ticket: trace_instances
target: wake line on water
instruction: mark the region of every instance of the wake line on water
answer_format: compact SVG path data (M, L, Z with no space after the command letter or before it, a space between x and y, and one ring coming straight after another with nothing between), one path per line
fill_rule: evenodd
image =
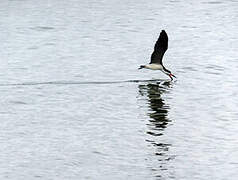
M149 82L168 82L167 80L159 79L154 79L150 80L130 80L112 81L58 81L40 82L34 82L18 83L0 84L0 86L28 86L45 85L85 85L98 84L96 85L105 84L113 84L128 83L132 83Z

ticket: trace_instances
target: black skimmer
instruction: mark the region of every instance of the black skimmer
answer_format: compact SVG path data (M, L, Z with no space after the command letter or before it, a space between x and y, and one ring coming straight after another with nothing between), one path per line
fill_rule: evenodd
M154 70L160 70L171 78L171 82L173 79L174 76L175 78L177 77L170 72L172 71L170 71L164 67L162 61L164 54L168 48L168 37L166 32L164 31L166 30L162 30L158 39L156 43L155 42L154 50L151 56L151 60L149 64L145 65L142 65L138 68L140 69L144 68Z

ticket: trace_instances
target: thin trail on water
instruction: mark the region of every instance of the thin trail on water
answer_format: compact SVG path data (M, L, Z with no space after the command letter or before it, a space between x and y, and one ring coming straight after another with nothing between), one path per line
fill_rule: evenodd
M130 80L112 81L57 81L39 82L32 82L18 83L0 84L0 86L29 86L46 85L83 85L100 84L113 84L128 83L132 83L149 82L163 82L170 83L170 81L161 79L153 79L151 80Z

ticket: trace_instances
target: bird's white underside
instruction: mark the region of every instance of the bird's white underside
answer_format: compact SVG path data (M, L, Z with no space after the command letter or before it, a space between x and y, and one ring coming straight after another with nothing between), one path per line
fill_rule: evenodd
M147 69L156 70L162 70L163 69L162 65L158 64L151 63L153 64L149 64L145 65L146 70Z

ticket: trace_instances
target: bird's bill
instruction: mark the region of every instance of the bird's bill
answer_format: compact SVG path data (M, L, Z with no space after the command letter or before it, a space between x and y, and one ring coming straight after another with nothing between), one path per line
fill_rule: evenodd
M169 76L171 76L175 78L177 77L171 73L170 74Z
M169 76L171 79L172 81L174 76L175 79L177 77L171 73L170 72Z

